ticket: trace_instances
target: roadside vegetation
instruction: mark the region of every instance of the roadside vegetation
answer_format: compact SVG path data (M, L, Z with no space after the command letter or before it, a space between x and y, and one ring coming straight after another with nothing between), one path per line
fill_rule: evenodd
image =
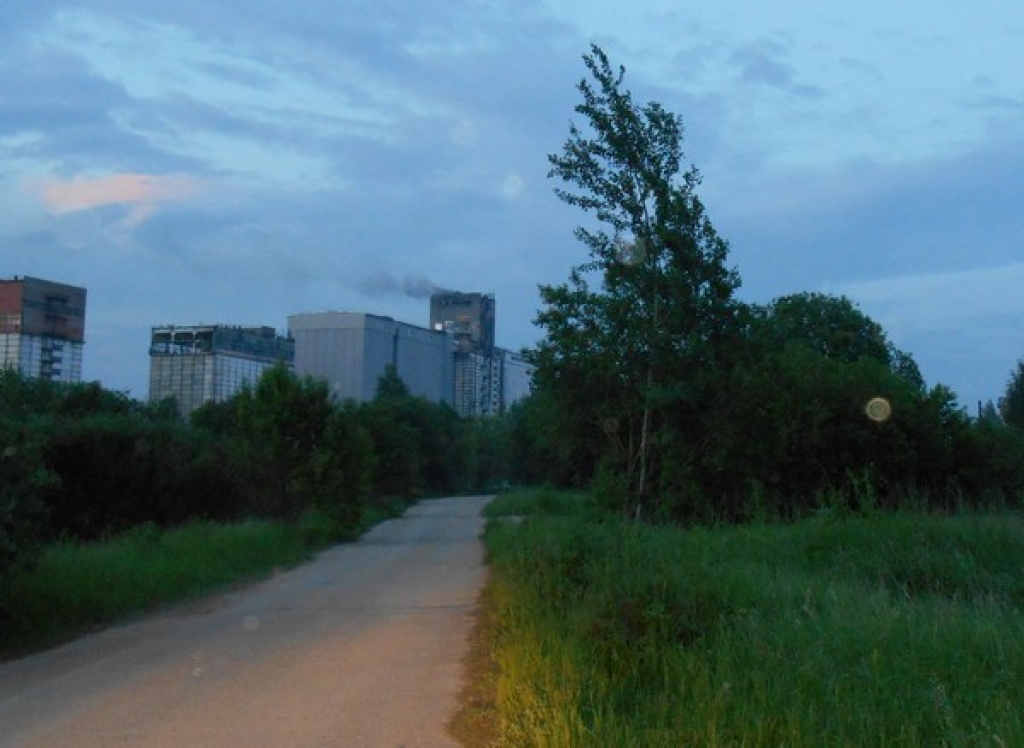
M7 657L64 641L88 631L149 610L260 577L308 559L317 550L339 539L339 525L325 517L310 513L295 523L256 519L227 524L197 520L168 530L147 523L105 540L85 543L67 540L48 545L28 564L20 564L4 573L0 590L0 633L0 657Z
M62 641L97 626L162 605L257 577L303 560L320 547L357 536L370 525L401 510L417 497L474 492L506 478L494 424L459 418L450 408L413 397L392 370L382 377L376 399L361 405L333 402L324 383L300 378L279 365L227 402L208 404L185 421L172 401L147 405L92 384L66 385L22 378L16 371L0 370L0 657L8 657Z
M497 672L481 676L493 683L492 723L500 746L871 745L1015 745L1024 743L1024 720L1018 707L1024 691L1024 522L1020 516L973 514L954 516L873 512L865 514L829 510L794 523L759 523L709 528L660 527L607 514L590 496L542 491L501 497L490 505L486 539L492 575L486 599L492 624L485 633Z
M510 418L514 464L522 481L584 490L583 495L544 491L504 496L493 502L486 536L491 572L478 639L493 651L493 664L474 677L476 722L488 724L500 746L627 746L1024 745L1024 720L1018 707L1024 692L1024 520L1024 362L1019 363L998 406L986 402L972 417L944 384L928 385L911 354L894 345L881 326L845 297L803 291L755 305L737 299L741 280L697 193L702 176L685 160L682 119L655 102L640 105L624 86L625 70L592 45L565 147L548 157L558 197L586 215L575 233L587 252L563 283L542 286L534 393ZM489 701L478 684L493 683Z

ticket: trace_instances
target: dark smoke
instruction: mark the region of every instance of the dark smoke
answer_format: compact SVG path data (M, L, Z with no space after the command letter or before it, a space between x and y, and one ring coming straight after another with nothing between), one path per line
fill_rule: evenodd
M408 275L401 279L381 270L372 275L365 278L355 284L357 290L369 296L386 295L396 296L402 295L417 299L428 299L432 294L448 290L437 285L427 278Z

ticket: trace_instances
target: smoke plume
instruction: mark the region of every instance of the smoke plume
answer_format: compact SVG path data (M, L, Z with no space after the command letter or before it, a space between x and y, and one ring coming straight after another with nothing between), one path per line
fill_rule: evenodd
M357 290L369 296L389 295L394 296L405 296L417 299L428 299L432 294L447 290L425 277L408 275L401 279L389 273L383 271L379 271L372 275L364 278L355 284Z

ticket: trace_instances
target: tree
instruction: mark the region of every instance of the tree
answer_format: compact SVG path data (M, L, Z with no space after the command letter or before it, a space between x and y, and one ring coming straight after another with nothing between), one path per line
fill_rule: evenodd
M1012 372L1005 391L1004 397L1000 403L1003 420L1009 425L1024 429L1024 359L1017 362L1016 368Z
M755 343L765 351L775 351L786 347L799 346L807 348L828 360L850 363L867 358L883 363L895 374L917 389L924 391L925 383L918 367L911 355L899 349L889 341L881 325L858 309L854 303L844 296L803 292L780 297L763 307L754 307L754 324L751 332Z
M944 386L926 392L891 369L885 361L866 355L852 361L829 357L804 344L759 349L753 359L733 370L728 405L721 414L713 442L714 468L706 484L712 484L719 501L711 519L738 520L760 511L787 518L797 517L817 509L824 499L862 508L894 506L909 495L939 504L957 489L956 449L964 434L965 420L955 407L955 396ZM867 416L865 406L874 397L884 397L891 405L891 416L878 423Z
M588 247L589 261L573 269L567 284L540 287L544 307L535 320L547 333L535 353L538 386L552 392L562 414L561 433L587 451L594 466L602 464L622 478L628 508L636 514L651 506L667 459L686 461L700 443L701 412L731 331L737 326L733 293L740 283L737 274L725 266L729 247L714 230L695 191L701 179L695 167L684 168L682 120L654 102L639 107L622 85L625 69L614 70L603 51L595 44L583 58L591 79L583 78L578 87L583 100L574 110L588 120L588 133L572 123L562 153L549 156L551 175L568 186L554 190L561 200L597 217L596 227L579 226L575 236ZM595 275L600 281L600 290L590 288Z
M355 528L362 516L371 487L374 467L373 443L361 420L358 409L353 403L349 402L333 408L329 417L322 447L309 457L307 489L310 503L346 528Z
M826 359L849 362L865 357L887 363L889 357L888 344L882 326L859 311L849 299L818 293L797 293L778 298L760 310L759 335L766 347L776 349L796 344L808 347Z
M420 434L412 422L409 407L413 398L407 386L398 374L394 366L388 366L378 380L374 400L361 405L361 419L372 441L375 463L371 492L378 498L411 497L424 492Z
M472 483L470 458L476 455L465 451L473 446L462 433L473 425L461 420L456 412L446 403L434 403L412 394L393 366L388 366L378 381L374 400L362 407L363 420L373 441L377 462L373 491L380 497L409 497L427 494L450 494Z
M322 451L330 449L329 430L333 409L326 383L308 377L300 379L283 364L279 363L263 372L254 388L243 388L236 396L236 431L242 467L261 512L274 517L295 517L311 503L324 477L320 466Z

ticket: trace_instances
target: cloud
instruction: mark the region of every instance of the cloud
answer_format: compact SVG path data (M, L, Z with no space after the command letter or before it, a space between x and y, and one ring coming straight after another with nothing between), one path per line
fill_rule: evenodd
M60 247L77 249L110 244L125 245L141 226L170 205L183 204L206 191L206 182L184 175L159 176L125 172L98 177L83 177L68 179L24 177L13 182L12 208L21 216L19 233L17 223L0 208L0 231L26 237L38 233L38 239L55 242Z
M1024 143L993 142L972 151L911 163L884 163L867 160L852 161L834 168L772 168L718 175L706 180L702 194L719 231L730 240L745 283L760 300L783 293L817 289L826 283L869 281L881 277L908 277L966 271L978 267L997 267L1011 264L1020 257L1020 238L1024 233L1024 214L1014 208L1024 187Z
M984 329L985 324L998 320L1010 321L1024 318L1024 295L1019 294L1024 285L1024 261L1006 265L952 272L941 272L878 278L854 283L836 284L830 289L856 299L864 305L881 311L902 330L911 333L969 329Z
M202 185L198 180L184 175L161 176L125 173L101 177L72 179L63 181L55 180L44 182L40 188L41 197L51 214L59 216L65 214L111 205L127 206L131 210L125 222L129 226L138 225L153 214L159 205L189 199L201 193Z
M897 345L913 354L926 377L950 386L959 395L961 404L973 408L977 402L997 398L1005 387L1007 373L1024 351L1019 336L1019 322L1024 316L1024 297L1019 293L1024 284L1024 262L954 272L885 277L854 283L835 284L826 288L830 292L843 294L855 300L864 312L879 322Z
M747 83L767 86L788 92L801 98L820 98L824 92L818 87L797 83L796 69L788 62L789 52L788 48L779 42L771 39L763 39L743 45L732 56L731 61L739 67L740 79Z

